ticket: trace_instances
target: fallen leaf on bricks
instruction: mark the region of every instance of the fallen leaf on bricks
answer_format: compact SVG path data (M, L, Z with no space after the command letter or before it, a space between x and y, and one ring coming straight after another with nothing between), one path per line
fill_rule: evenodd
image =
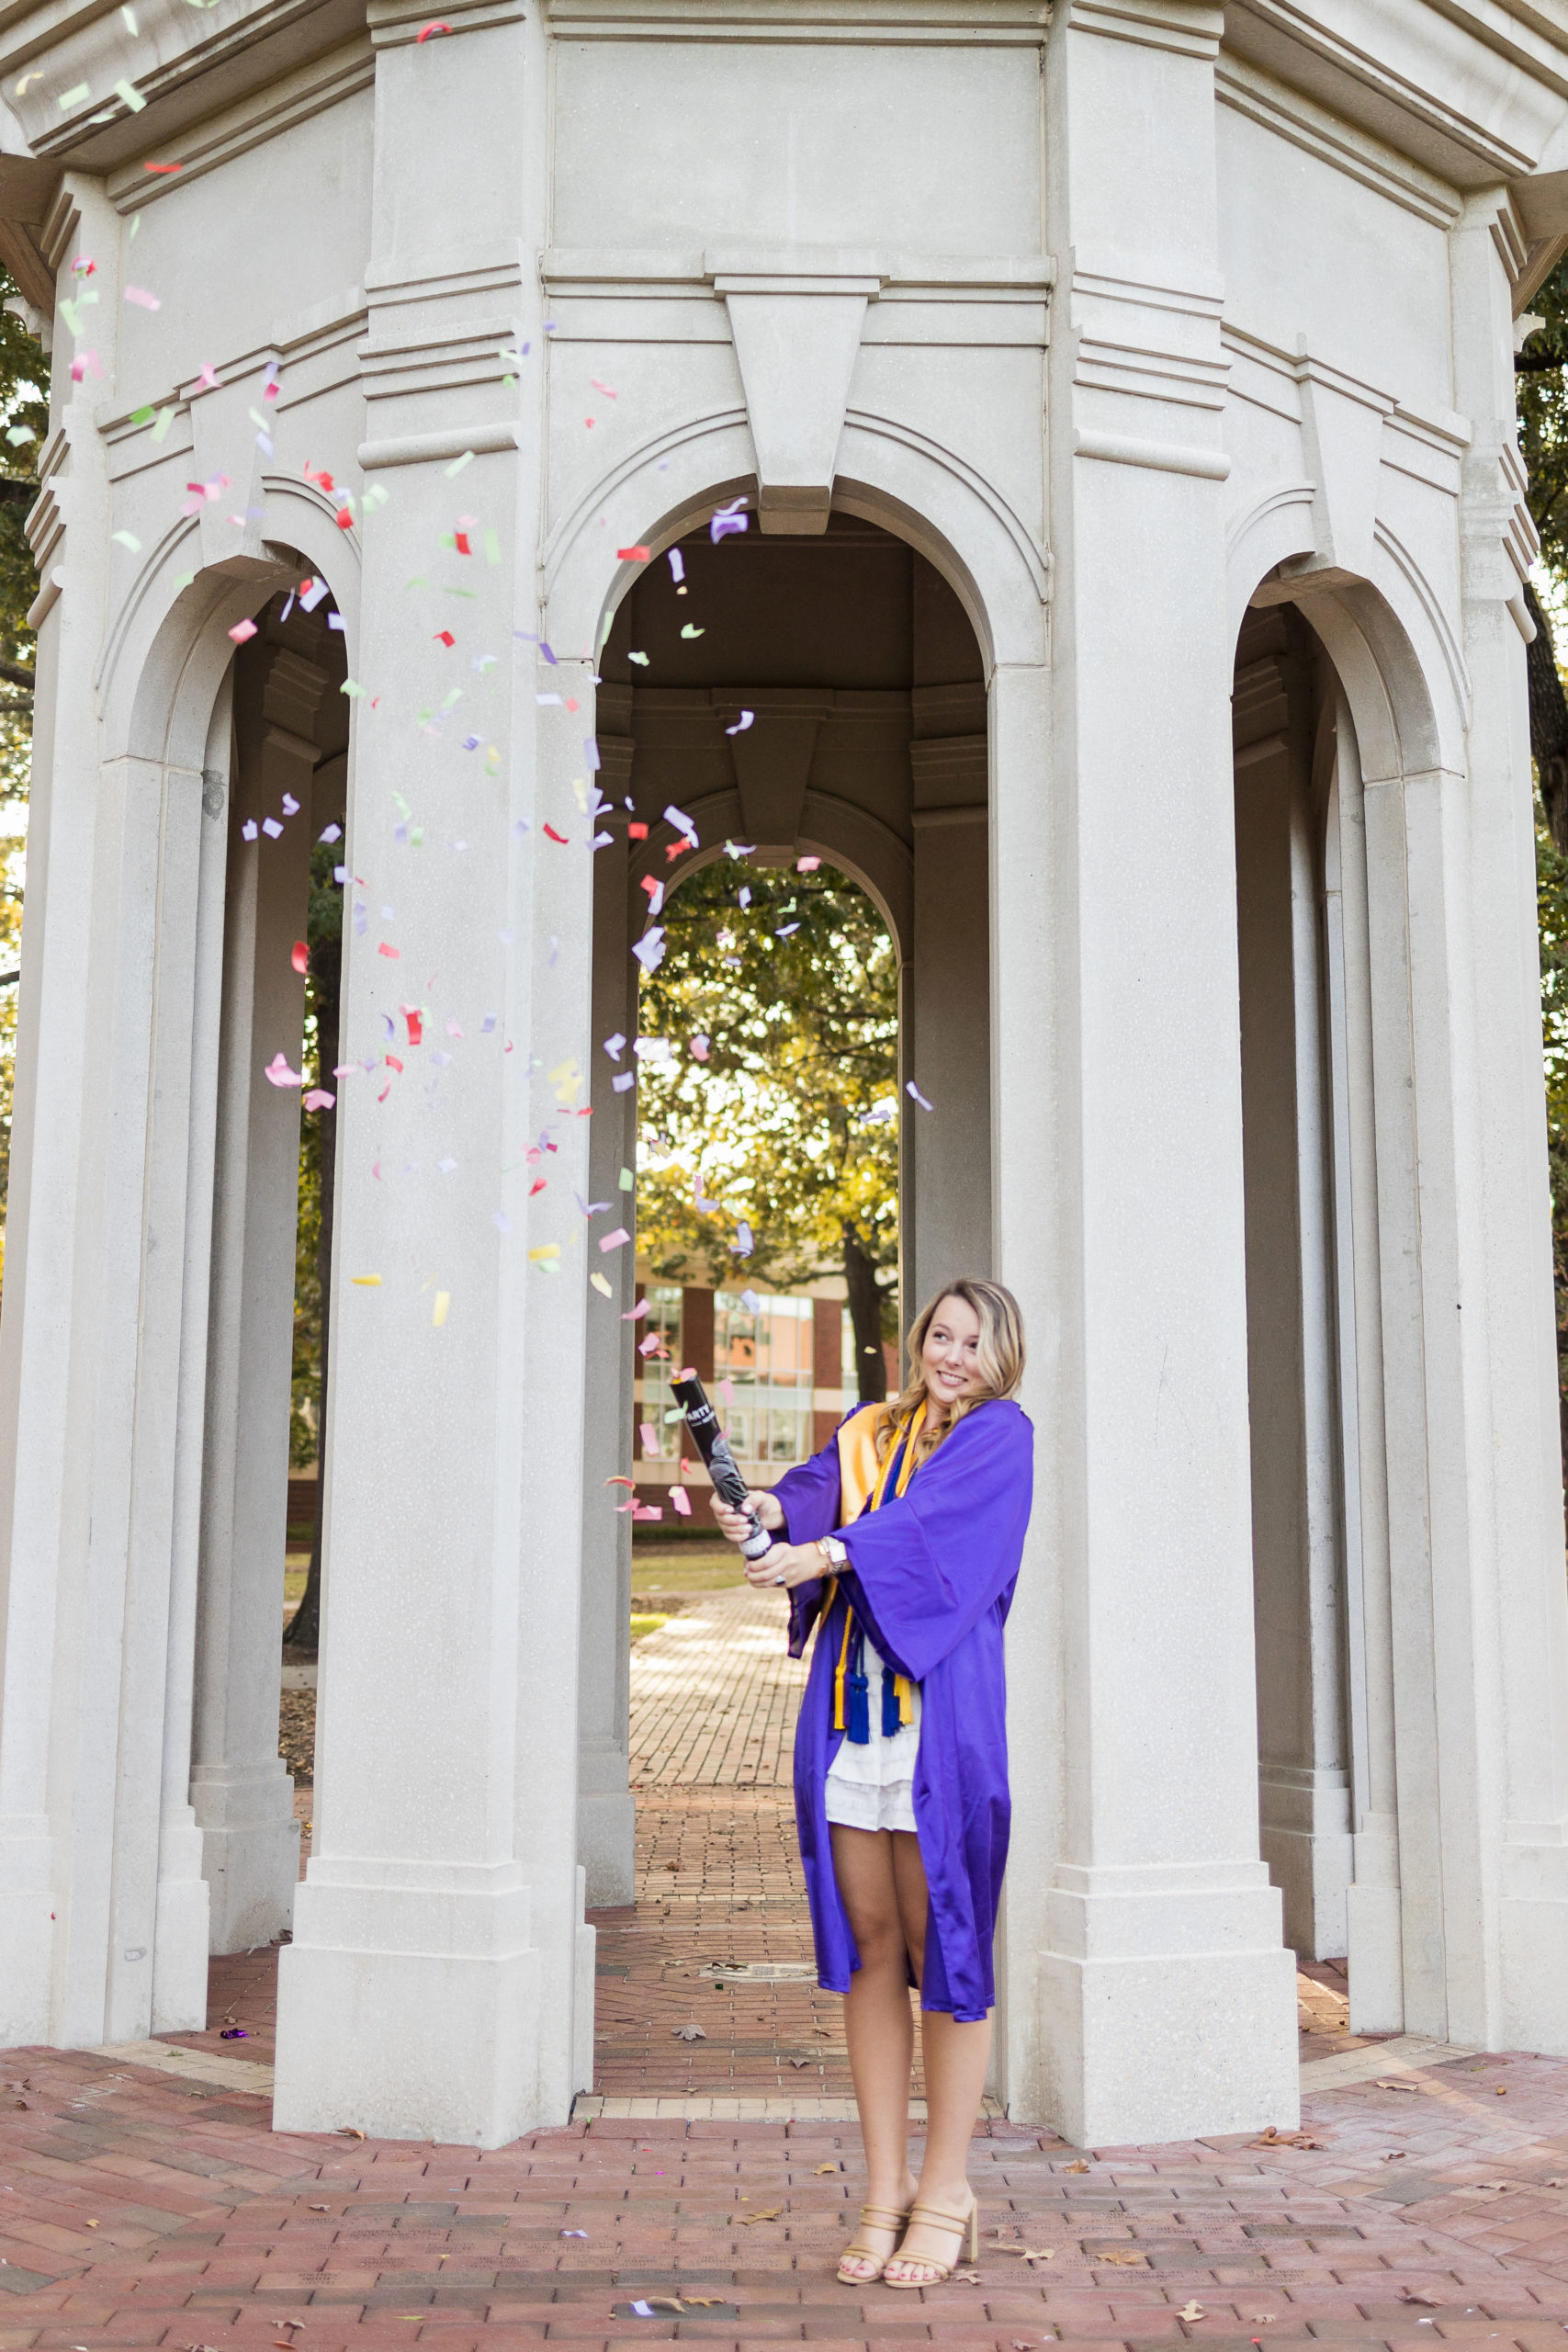
M101 2225L97 2220L94 2219L85 2221L85 2226L89 2229L96 2229Z
M1089 2257L1091 2263L1130 2266L1143 2265L1146 2260L1146 2256L1142 2251L1112 2248Z
M1495 2088L1495 2095L1499 2097L1507 2096L1507 2086L1500 2086Z
M826 2174L837 2174L840 2168L838 2163L824 2163L814 2169L818 2176Z
M950 2274L952 2281L977 2286L981 2283L978 2273L968 2269L956 2269Z
M1024 2246L1010 2245L998 2245L987 2250L1017 2256L1030 2262L1054 2259L1055 2248L1030 2249Z
M789 2062L792 2067L797 2069L807 2068L812 2062L808 2057L792 2057Z
M319 2204L311 2203L309 2208L313 2212L326 2212L331 2210L328 2204Z
M1386 2090L1406 2092L1416 2092L1419 2085L1408 2079L1393 2077L1395 2078L1378 2078L1375 2086Z
M1303 2130L1281 2133L1276 2127L1269 2127L1261 2136L1249 2144L1253 2148L1260 2149L1277 2147L1303 2150L1321 2150L1324 2145Z
M1082 2160L1077 2160L1063 2167L1066 2172L1077 2174L1087 2173L1090 2168L1089 2162Z
M755 2223L777 2221L781 2216L782 2209L772 2209L757 2212L751 2215L739 2217L742 2225L750 2226Z
M1415 2290L1406 2290L1402 2292L1400 2299L1403 2303L1430 2309L1441 2308L1440 2300Z
M707 2038L704 2029L693 2022L672 2030L672 2038L680 2039L686 2042L694 2042L698 2040Z
M338 2127L333 2136L349 2136L362 2142L366 2139L365 2132L357 2127Z
M1185 2323L1190 2324L1202 2320L1206 2315L1205 2311L1193 2301L1190 2301L1178 2316Z
M1405 2151L1392 2151L1383 2153L1381 2160L1387 2162L1404 2160L1406 2154Z

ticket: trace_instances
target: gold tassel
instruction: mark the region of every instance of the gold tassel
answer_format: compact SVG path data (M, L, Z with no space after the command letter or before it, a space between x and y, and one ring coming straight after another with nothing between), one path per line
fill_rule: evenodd
M900 1726L908 1726L913 1720L912 1691L910 1680L899 1673L894 1679L894 1690L897 1701Z

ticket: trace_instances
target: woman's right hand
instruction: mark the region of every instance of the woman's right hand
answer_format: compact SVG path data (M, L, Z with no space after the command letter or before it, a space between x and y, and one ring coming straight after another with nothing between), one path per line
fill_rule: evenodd
M750 1521L746 1514L727 1505L715 1490L710 1498L712 1510L722 1532L730 1542L739 1544L751 1533ZM784 1516L782 1506L769 1490L750 1490L746 1498L748 1510L754 1514L763 1528L776 1532L784 1526Z

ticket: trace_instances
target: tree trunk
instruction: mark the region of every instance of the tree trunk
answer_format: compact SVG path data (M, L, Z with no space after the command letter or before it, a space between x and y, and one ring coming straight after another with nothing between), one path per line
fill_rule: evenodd
M327 1419L332 1259L335 1184L335 1109L320 1111L320 1216L317 1254L321 1331L318 1411L318 1478L310 1567L300 1602L285 1635L286 1646L314 1658L319 1651L323 1505L326 1479L325 1437ZM310 974L315 1000L318 1048L318 1083L324 1087L340 1056L341 938L321 941L310 952Z
M1550 624L1529 582L1523 590L1527 607L1537 632L1527 651L1530 748L1537 765L1541 802L1553 842L1561 853L1568 854L1568 701L1558 668Z
M882 1293L875 1278L876 1269L852 1227L843 1227L843 1263L854 1341L860 1402L882 1402L886 1396L886 1373L882 1340Z

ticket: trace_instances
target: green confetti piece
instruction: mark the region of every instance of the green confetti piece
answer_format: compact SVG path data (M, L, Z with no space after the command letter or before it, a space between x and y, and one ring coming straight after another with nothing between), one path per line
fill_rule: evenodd
M191 570L177 576L173 583L176 590L182 589L193 583L197 575L195 571Z
M144 110L147 102L139 91L128 80L120 79L114 84L115 94L120 97L130 111L134 113Z
M153 404L146 404L131 413L130 421L133 426L142 426L152 423L156 412Z
M90 84L82 84L73 86L60 96L57 101L60 110L63 112L77 105L87 101L91 96Z
M619 1189L626 1193L635 1190L635 1180L632 1169L623 1166L619 1175Z
M344 695L353 698L362 698L367 690L351 679L345 679L340 686L340 691Z
M501 559L500 542L497 533L492 529L487 528L483 535L486 558L488 562L492 565L499 565Z
M465 452L445 468L445 472L446 479L452 479L464 470L467 466L471 463L475 455L475 451L469 450Z
M448 691L440 707L443 713L449 712L463 696L463 689L454 688Z
M160 412L152 436L155 443L162 443L167 434L175 414L173 407L169 406Z
M121 529L111 534L113 541L125 547L132 552L138 553L141 551L142 542L128 530Z

